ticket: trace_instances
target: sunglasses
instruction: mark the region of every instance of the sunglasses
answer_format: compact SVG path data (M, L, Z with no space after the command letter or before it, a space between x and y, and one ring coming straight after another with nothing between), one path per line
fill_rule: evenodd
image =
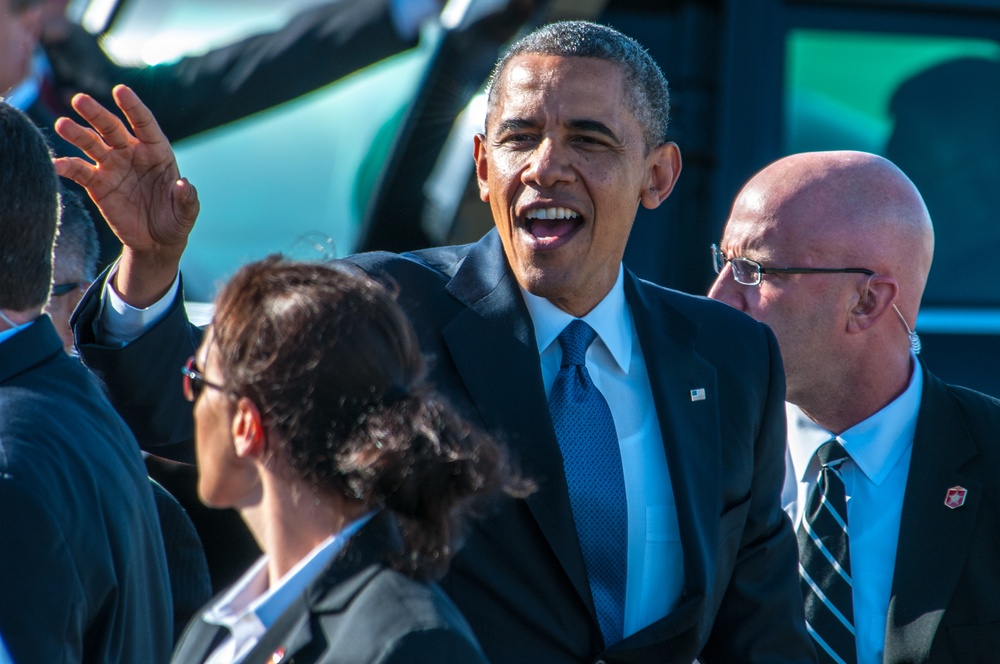
M81 288L84 284L80 282L73 282L69 283L54 284L51 289L51 295L55 297L63 296Z
M216 389L228 395L228 390L221 386L208 381L202 373L197 370L195 363L195 359L192 355L186 362L181 371L183 376L182 387L184 396L186 400L193 403L199 398L202 392L205 387Z

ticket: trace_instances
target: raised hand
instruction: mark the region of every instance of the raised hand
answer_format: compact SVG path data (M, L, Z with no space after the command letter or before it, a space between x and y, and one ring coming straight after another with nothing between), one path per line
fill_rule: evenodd
M80 94L73 97L73 107L91 127L85 127L67 118L59 118L55 127L58 134L82 150L93 162L78 158L60 158L55 161L57 172L84 187L125 247L114 286L132 306L147 306L161 297L172 283L190 232L197 218L199 204L195 188L180 177L174 153L152 114L131 89L119 85L112 91L115 102L124 114L131 128L131 133L118 117L87 95Z

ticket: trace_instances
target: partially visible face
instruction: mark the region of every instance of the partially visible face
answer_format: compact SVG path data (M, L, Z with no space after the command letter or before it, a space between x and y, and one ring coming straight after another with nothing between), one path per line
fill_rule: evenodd
M625 77L619 66L601 59L530 54L514 57L503 73L497 98L488 120L485 134L476 137L475 152L481 199L489 203L508 260L519 284L531 293L546 298L565 311L580 317L594 307L614 284L640 199L649 192L657 150L647 154L641 125L622 101ZM671 188L677 173L670 173ZM679 154L675 166L679 173Z
M205 385L194 404L195 447L198 475L198 491L201 501L208 506L220 508L239 507L247 492L246 482L249 477L246 472L246 462L238 457L235 451L233 433L234 406L230 398L220 390ZM218 356L209 331L196 354L195 368L204 375L207 381L216 385L225 385L218 364Z
M709 297L729 304L772 328L778 341L785 368L788 400L796 404L818 382L823 382L832 361L840 357L840 342L844 338L852 294L856 291L857 279L864 279L866 275L846 274L764 274L758 287L736 283L728 262L709 290ZM831 259L810 248L813 234L807 221L800 223L774 212L765 197L742 192L726 225L720 247L728 258L743 257L756 261L766 268L799 267L844 267L830 264Z
M28 9L17 12L11 9L11 0L0 0L0 96L25 78L30 69L32 53L38 41L40 28L41 7L37 5Z
M63 294L53 292L44 310L51 317L53 324L63 343L65 352L74 354L74 340L70 322L72 314L90 283L80 279L67 276L62 277L57 274L54 279L54 287L63 286L73 286L72 290Z

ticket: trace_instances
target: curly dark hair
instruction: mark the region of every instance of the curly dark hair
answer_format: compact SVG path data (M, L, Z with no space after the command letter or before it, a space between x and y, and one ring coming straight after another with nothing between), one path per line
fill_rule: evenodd
M532 487L511 471L504 448L465 421L426 383L426 366L413 328L390 290L349 264L293 262L276 255L243 267L223 289L216 300L212 334L227 392L251 399L260 411L268 432L278 440L277 450L302 481L374 507L380 506L395 513L405 542L405 554L393 562L398 569L417 578L434 578L443 573L461 540L465 524L483 498L500 493L522 495Z

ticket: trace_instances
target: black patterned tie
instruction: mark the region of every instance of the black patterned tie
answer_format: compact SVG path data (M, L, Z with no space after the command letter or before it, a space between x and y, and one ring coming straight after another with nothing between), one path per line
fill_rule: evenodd
M835 662L839 664L853 664L857 662L845 488L841 473L841 465L851 457L835 439L820 446L816 454L821 464L819 480L811 493L798 532L798 540L800 559L799 572L804 599L807 628L817 647L820 662Z
M596 332L582 320L573 320L558 337L563 352L561 367L550 392L549 403L554 428L562 453L571 506L599 622L607 647L621 640L623 633L625 593L627 566L627 509L621 452L613 419L607 402L592 380L585 364L586 351L596 337Z

